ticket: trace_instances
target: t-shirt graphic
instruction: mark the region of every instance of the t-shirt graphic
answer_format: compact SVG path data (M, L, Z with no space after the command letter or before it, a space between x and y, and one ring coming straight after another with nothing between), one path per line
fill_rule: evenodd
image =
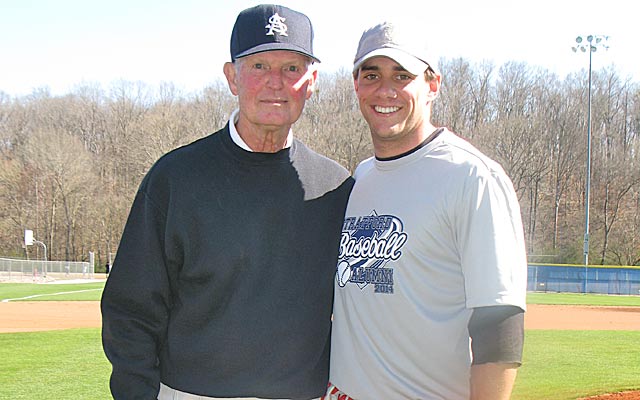
M370 215L362 216L347 216L344 221L341 238L336 280L340 287L345 287L348 283L355 284L361 289L373 284L374 293L394 294L393 268L386 265L391 261L397 261L402 255L402 248L406 242L408 237L403 228L403 223L398 217L391 215L378 215L374 209Z

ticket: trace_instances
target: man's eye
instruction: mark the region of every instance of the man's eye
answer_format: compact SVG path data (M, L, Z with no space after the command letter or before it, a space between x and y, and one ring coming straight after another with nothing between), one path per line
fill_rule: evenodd
M364 75L364 79L369 80L375 80L377 77L377 75L372 73L370 74L366 74Z
M264 64L260 63L256 63L255 65L254 63L254 68L257 69L263 69L265 68Z
M287 66L287 71L290 72L297 72L301 69L298 66L292 65L288 67Z

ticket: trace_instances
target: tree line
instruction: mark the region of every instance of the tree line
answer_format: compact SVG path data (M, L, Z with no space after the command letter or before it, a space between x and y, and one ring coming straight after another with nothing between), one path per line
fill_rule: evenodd
M46 88L34 90L29 96L12 97L0 92L0 256L42 258L41 248L23 245L24 229L33 230L35 238L47 245L50 260L87 261L89 252L94 252L100 269L116 251L133 197L144 174L163 153L222 128L237 103L224 82L218 81L194 93L185 93L169 82L153 88L141 82L117 81L107 89L95 84L81 84L63 96L52 96ZM476 63L460 58L441 60L440 68L444 76L441 94L434 106L434 124L449 127L501 164L513 182L520 201L530 262L582 263L585 222L588 81L586 70L561 78L551 72L522 63L507 63L498 67L489 62ZM640 265L640 85L611 67L593 72L591 121L590 264ZM319 85L294 129L294 134L312 148L353 171L358 163L372 154L368 128L360 114L349 70L320 74Z

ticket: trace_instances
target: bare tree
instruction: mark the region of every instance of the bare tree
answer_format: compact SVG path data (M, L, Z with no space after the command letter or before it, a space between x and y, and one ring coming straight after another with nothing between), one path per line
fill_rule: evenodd
M444 76L442 86L440 98L435 102L433 110L433 119L435 123L445 125L455 132L473 141L475 136L485 123L489 123L493 117L491 98L491 81L494 70L493 63L487 62L473 66L466 60L460 58L443 62L440 67Z
M55 232L58 225L63 227L62 235L64 242L64 258L70 260L75 259L77 239L75 236L85 210L87 201L96 193L93 183L97 181L91 167L91 159L80 140L66 133L44 130L33 134L29 143L25 150L28 157L33 163L35 169L48 190L48 208L49 212L48 237L49 247L53 255L59 247L55 240Z
M299 138L317 151L339 162L352 172L358 163L364 159L373 155L368 126L361 116L353 85L353 75L348 71L344 69L329 76L321 75L319 89L307 103L303 117L294 128Z
M23 255L22 241L23 229L31 229L47 244L53 258L83 259L89 250L97 252L102 265L116 249L133 197L144 174L156 159L172 149L222 128L237 105L225 82L219 80L195 93L187 95L168 82L153 88L139 82L116 81L106 92L96 85L82 84L65 96L52 96L47 89L37 89L27 96L13 98L0 93L0 254ZM519 63L505 63L497 71L491 63L472 64L462 58L441 62L444 79L441 96L434 105L434 123L450 127L500 163L513 181L520 200L529 253L553 254L558 262L580 262L584 221L586 167L587 83L584 73L570 74L561 81L554 74ZM640 264L640 134L640 86L629 79L622 80L613 68L595 72L593 81L592 228L591 245L600 255L599 262ZM352 171L360 161L373 155L369 130L360 113L350 70L344 70L329 74L321 73L318 90L311 98L300 121L294 126L295 135L320 153L334 159Z

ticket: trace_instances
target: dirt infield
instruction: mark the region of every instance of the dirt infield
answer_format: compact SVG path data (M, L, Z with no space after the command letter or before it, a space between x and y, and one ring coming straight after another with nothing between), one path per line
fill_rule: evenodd
M640 391L628 391L616 393L606 394L598 396L594 396L576 400L640 400Z
M67 302L63 301L37 301L35 302L7 302L0 303L0 333L5 332L43 331L85 327L101 327L101 320L99 302L93 301L88 302L76 301ZM626 307L554 306L548 305L529 305L525 318L525 329L591 330L640 330L640 307Z
M525 315L525 329L582 330L640 330L640 307L561 306L555 305L527 305L528 309Z
M0 333L11 332L45 331L85 327L101 327L101 319L99 302L95 301L40 301L24 302L0 302Z

